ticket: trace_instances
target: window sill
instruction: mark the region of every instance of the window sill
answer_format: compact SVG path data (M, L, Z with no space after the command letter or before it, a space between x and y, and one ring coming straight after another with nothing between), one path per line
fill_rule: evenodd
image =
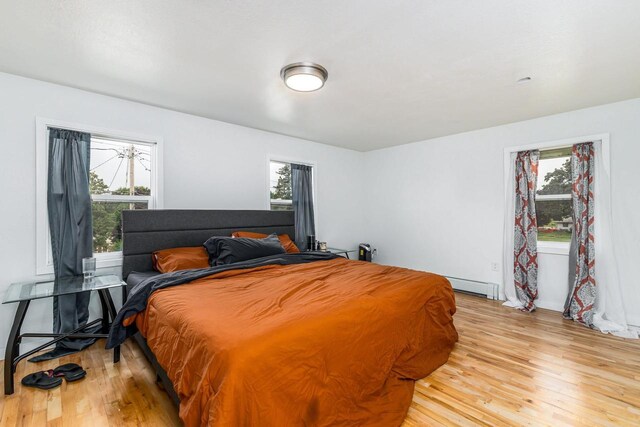
M563 242L554 242L538 241L537 248L537 252L547 254L561 255L568 256L570 249L570 244Z

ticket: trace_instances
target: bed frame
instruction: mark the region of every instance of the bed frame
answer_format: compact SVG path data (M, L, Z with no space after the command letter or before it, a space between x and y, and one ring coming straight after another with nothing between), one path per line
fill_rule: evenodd
M125 281L131 272L153 272L151 255L154 251L176 247L200 246L211 236L228 236L234 231L242 230L270 234L287 234L295 241L295 228L294 213L290 211L228 210L124 210L122 214L122 223L123 259L122 276ZM155 369L157 378L177 406L179 404L179 398L168 376L140 333L136 333L133 337Z

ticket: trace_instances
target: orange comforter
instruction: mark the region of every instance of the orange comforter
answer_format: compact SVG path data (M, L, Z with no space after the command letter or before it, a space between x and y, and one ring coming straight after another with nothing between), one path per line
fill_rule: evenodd
M305 264L261 267L247 270L234 270L179 286L159 290L151 295L146 310L137 316L136 323L171 380L181 400L180 416L186 425L245 426L373 425L388 426L401 424L412 399L414 380L424 377L446 362L457 337L452 318L455 311L454 293L447 279L437 275L339 258Z

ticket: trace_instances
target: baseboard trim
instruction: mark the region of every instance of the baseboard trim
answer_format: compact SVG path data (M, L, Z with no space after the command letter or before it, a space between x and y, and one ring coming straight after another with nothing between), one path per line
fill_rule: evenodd
M499 287L496 283L483 282L479 281L448 276L445 276L450 282L454 290L461 292L472 294L495 300L499 299Z

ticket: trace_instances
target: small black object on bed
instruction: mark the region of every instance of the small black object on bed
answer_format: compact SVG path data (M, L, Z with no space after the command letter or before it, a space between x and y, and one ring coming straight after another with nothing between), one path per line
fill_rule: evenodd
M272 234L264 238L260 239L252 238L238 238L219 236L215 236L210 238L204 242L204 246L208 253L210 265L224 265L253 259L268 256L282 254L286 252L276 234Z

